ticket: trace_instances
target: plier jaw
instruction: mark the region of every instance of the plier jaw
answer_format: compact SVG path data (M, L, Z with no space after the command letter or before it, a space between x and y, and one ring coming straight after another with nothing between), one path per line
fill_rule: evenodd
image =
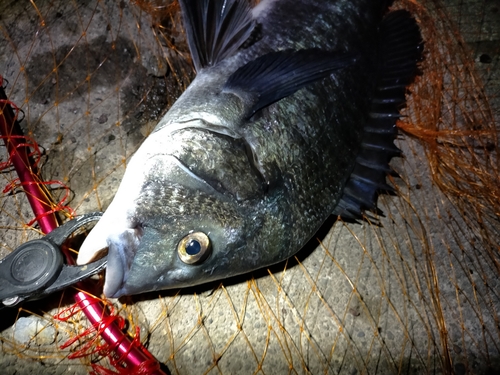
M26 242L20 246L6 257L0 260L0 301L6 306L13 306L24 300L30 300L42 298L48 295L85 279L99 272L105 268L107 263L107 256L87 265L75 266L64 264L60 248L72 233L84 225L93 221L99 220L102 215L101 211L76 217L60 226L42 238Z

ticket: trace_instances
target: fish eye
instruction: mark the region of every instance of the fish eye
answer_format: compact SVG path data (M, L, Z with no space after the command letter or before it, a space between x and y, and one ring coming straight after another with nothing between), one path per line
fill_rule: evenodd
M190 233L180 240L177 246L177 250L179 257L181 261L187 264L195 264L203 261L207 258L211 251L211 246L209 237L205 233L201 232L194 232Z

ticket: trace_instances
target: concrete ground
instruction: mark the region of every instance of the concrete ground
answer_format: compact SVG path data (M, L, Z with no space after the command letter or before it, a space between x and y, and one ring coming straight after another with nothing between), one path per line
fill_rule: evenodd
M140 326L142 341L170 374L324 373L329 374L420 373L500 374L499 217L497 192L499 172L497 135L500 109L500 4L489 0L447 0L440 3L428 0L398 2L409 9L420 19L428 53L408 107L407 132L397 141L405 156L392 162L401 179L393 180L400 192L397 197L381 196L380 207L385 213L380 226L328 222L311 245L286 263L242 277L189 290L150 294L114 301L130 332ZM113 1L39 1L0 2L0 72L8 81L7 96L24 110L23 129L44 149L42 173L46 180L59 180L71 187L71 206L78 214L105 209L114 195L126 161L193 77L177 15L162 20L152 17L134 3ZM71 360L66 357L78 346L62 350L59 345L87 327L81 315L68 322L55 321L51 316L72 303L72 291L17 308L0 310L1 374L86 374L97 356ZM40 233L24 224L33 217L21 192L0 195L0 256ZM15 178L12 170L0 173L1 189ZM65 192L54 182L52 194L59 200ZM5 149L0 149L1 162L6 159Z

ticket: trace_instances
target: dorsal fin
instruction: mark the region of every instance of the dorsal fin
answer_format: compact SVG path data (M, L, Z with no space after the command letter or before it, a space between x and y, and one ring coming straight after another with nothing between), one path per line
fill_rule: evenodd
M400 154L400 150L393 143L397 133L396 121L400 116L400 110L405 102L406 86L413 81L417 68L417 64L422 55L423 44L419 28L416 22L406 10L398 10L387 14L381 24L379 34L380 46L379 50L380 56L378 83L372 99L371 111L364 127L364 135L354 169L344 189L343 196L334 210L333 214L344 219L356 221L362 218L366 210L379 214L383 213L377 207L377 196L382 192L394 193L394 189L386 183L386 175L392 173L389 164L392 157Z
M224 92L230 92L242 97L250 96L252 103L247 118L251 117L257 111L283 98L293 94L298 90L311 83L328 76L334 71L356 63L357 56L352 54L325 51L313 48L296 51L292 50L285 50L266 54L244 65L231 75L223 88Z
M235 52L247 39L250 35L254 27L254 22L252 18L251 9L248 1L232 0L179 0L181 8L188 42L195 68L198 71L205 67L212 66Z

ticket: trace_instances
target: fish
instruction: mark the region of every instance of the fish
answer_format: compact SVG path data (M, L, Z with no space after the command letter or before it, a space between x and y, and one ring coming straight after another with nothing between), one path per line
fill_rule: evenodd
M356 222L370 213L382 214L376 203L379 194L395 191L385 180L393 172L388 163L401 152L393 142L398 133L396 123L406 99L407 87L415 78L422 55L423 43L417 21L406 10L390 10L391 0L264 0L257 2L238 0L179 0L183 22L197 77L172 106L130 160L116 194L103 216L86 238L79 252L77 264L87 264L106 248L108 260L103 293L111 298L165 289L189 287L246 273L281 262L300 250L331 215Z

